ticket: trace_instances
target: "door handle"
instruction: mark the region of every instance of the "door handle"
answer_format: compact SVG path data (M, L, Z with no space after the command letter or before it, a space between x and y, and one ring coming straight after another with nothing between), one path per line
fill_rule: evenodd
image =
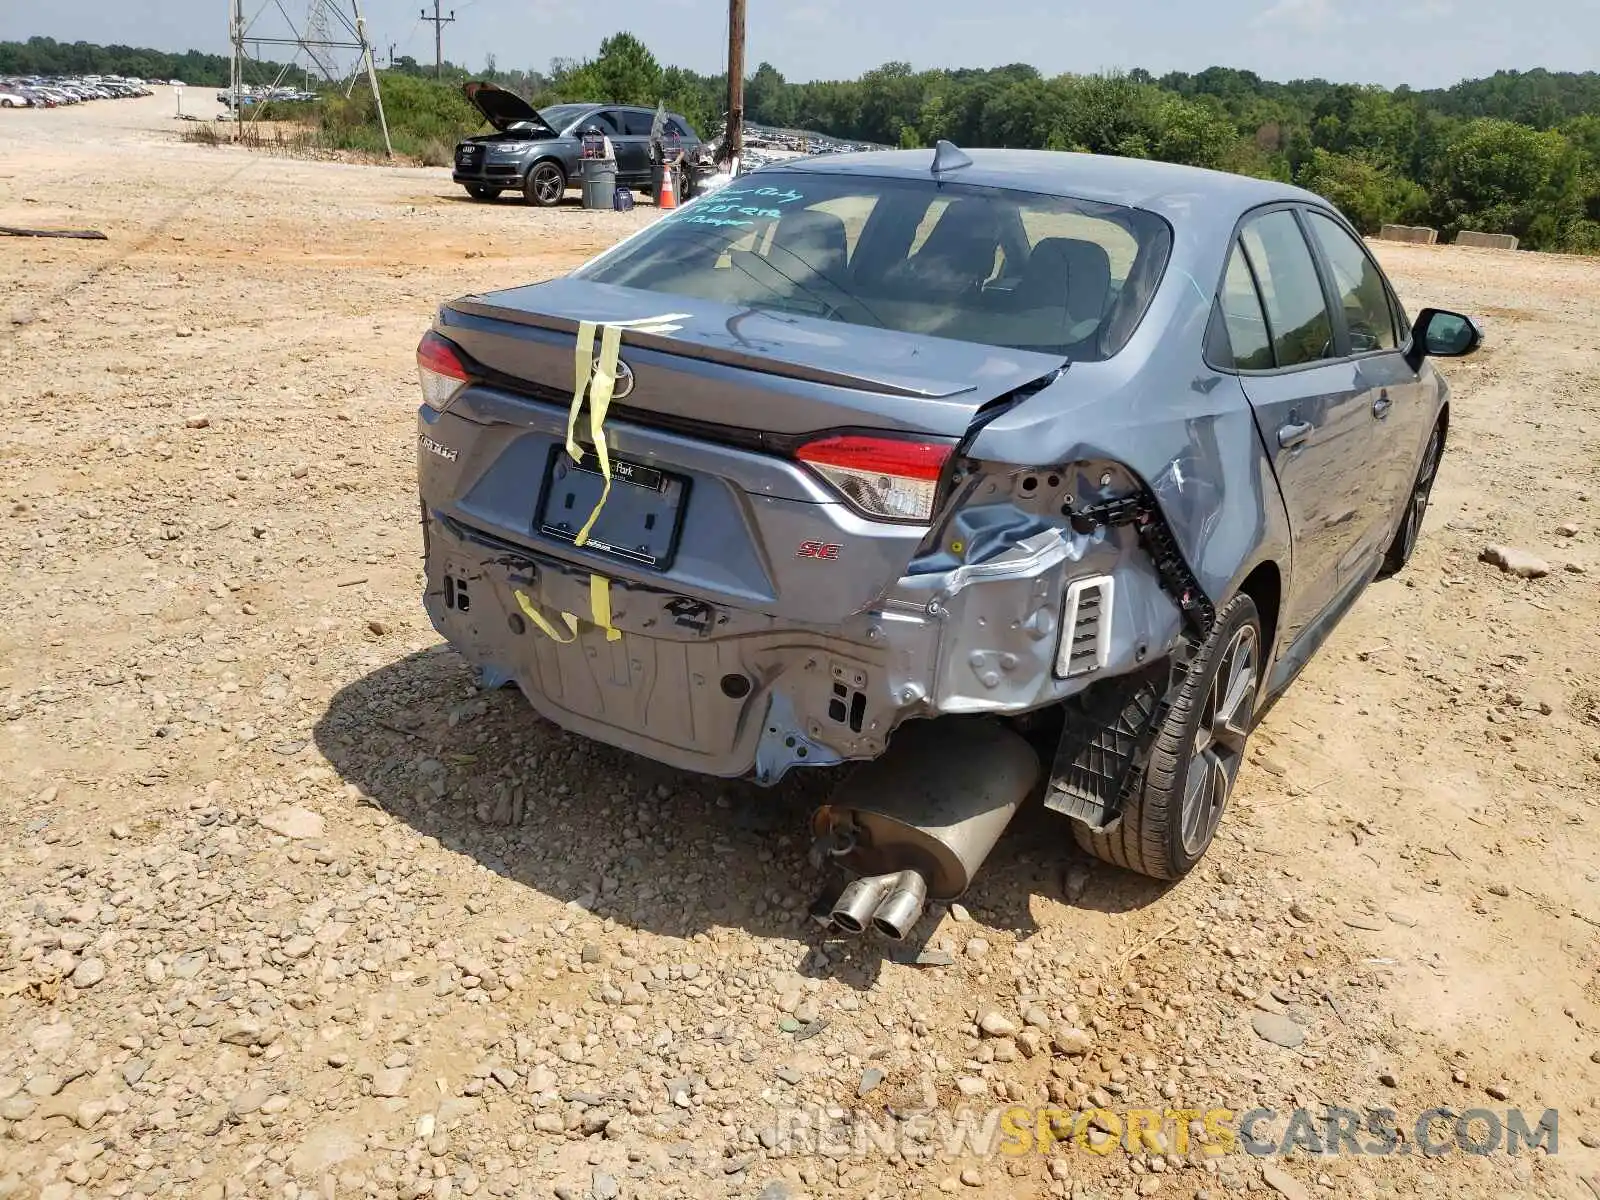
M1372 408L1373 415L1380 420L1385 418L1394 404L1385 390L1373 401Z
M1277 435L1280 447L1287 449L1298 446L1306 440L1313 430L1314 426L1308 422L1291 421L1279 427Z

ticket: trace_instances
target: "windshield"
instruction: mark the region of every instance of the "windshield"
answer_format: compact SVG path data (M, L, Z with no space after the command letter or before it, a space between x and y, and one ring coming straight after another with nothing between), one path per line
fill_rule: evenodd
M747 175L662 220L645 233L576 273L597 282L1006 347L1057 353L1082 361L1108 358L1127 342L1153 295L1171 248L1171 232L1164 219L1142 210L1033 193L937 182L775 170Z
M561 104L540 109L539 114L553 130L560 132L568 125L575 121L593 106L583 104Z

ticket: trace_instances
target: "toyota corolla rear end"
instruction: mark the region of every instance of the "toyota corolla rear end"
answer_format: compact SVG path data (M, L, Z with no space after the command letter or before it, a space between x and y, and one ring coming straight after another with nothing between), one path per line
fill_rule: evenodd
M1133 486L1096 465L1092 477L1040 476L971 458L972 436L991 415L1066 378L1075 355L1106 354L1093 332L1115 298L1074 317L1028 279L1022 264L1044 239L1025 222L1081 233L1106 220L1132 249L1112 275L1162 269L1165 226L1148 214L984 188L822 173L762 171L692 204L561 280L451 302L420 345L419 471L427 571L425 606L438 632L480 669L487 686L515 683L539 713L567 729L689 770L774 783L792 767L878 757L897 725L912 716L1028 712L1081 688L1085 671L1132 670L1147 648L1131 628L1112 637L1116 571L1134 569L1129 541L1063 523L1059 496ZM605 359L605 325L620 329L612 402L596 421L595 361ZM957 270L965 260L979 277L969 295ZM1135 268L1142 238L1150 240L1151 259Z

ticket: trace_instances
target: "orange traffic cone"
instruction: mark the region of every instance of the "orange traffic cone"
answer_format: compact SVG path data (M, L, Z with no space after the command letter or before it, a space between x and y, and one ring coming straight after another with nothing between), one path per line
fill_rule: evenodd
M661 187L656 198L658 209L675 209L678 205L673 181L674 169L672 165L666 164L663 171Z

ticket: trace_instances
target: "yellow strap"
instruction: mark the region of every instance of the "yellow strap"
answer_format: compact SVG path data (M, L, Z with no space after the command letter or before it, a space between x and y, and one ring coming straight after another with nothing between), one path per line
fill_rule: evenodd
M590 598L593 624L605 630L607 641L619 641L623 634L612 626L609 598L610 581L601 575L590 574Z
M579 323L575 348L575 388L569 409L566 439L566 451L574 463L582 462L582 451L575 439L576 425L593 366L593 350L597 325L593 322L584 321Z
M605 440L603 426L615 389L622 329L658 334L673 333L682 327L673 322L689 319L687 314L676 313L601 324L588 321L579 322L575 347L575 385L567 422L566 451L574 463L582 463L583 452L574 435L586 391L590 401L590 431L603 479L601 497L575 539L575 545L583 546L609 495L612 480L608 450ZM593 355L597 330L602 338L598 361Z
M610 461L603 426L614 394L622 331L618 326L609 324L601 330L601 348L589 389L590 433L603 479L602 493L586 522L575 537L575 544L579 546L586 544L589 534L609 496L612 484Z
M569 630L569 636L564 638L559 635L554 627L534 606L528 597L519 589L514 592L520 609L535 625L538 629L559 644L569 644L576 640L578 620L569 613L561 613L562 617Z
M590 596L592 623L604 630L608 641L619 641L623 633L612 626L609 598L609 580L597 574L590 574ZM562 638L554 627L536 608L528 597L519 589L515 593L520 610L533 622L538 629L559 644L570 644L576 639L579 619L572 614L563 612L561 616L569 631L569 636Z

